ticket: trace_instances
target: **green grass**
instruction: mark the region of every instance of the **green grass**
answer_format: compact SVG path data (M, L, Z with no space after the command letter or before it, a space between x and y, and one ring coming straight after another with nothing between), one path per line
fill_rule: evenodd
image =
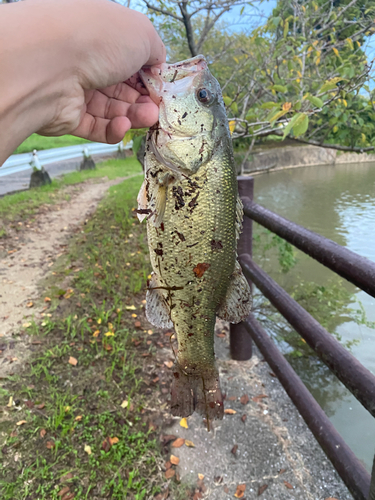
M58 179L54 179L50 185L39 188L32 189L9 195L0 198L0 218L4 227L9 223L24 220L35 214L40 206L46 204L54 204L64 199L65 194L63 188L67 186L81 183L89 179L101 178L106 177L110 180L117 178L136 174L142 172L140 165L134 156L122 160L112 159L98 165L95 170L87 170L80 172L73 172L65 175ZM5 228L0 229L0 238L5 235Z
M156 374L142 369L145 359L157 369L158 364L154 358L157 348L156 341L170 344L165 335L151 337L141 329L134 329L134 314L144 322L143 313L146 280L150 270L145 229L134 217L133 209L142 178L138 175L113 187L92 218L71 243L67 254L60 257L52 269L54 273L46 280L40 302L46 304L43 297L48 296L48 309L41 323L33 322L26 330L42 345L22 372L2 381L1 405L5 408L11 396L17 404L6 411L0 422L0 456L0 497L4 500L42 500L93 499L140 500L152 497L159 492L164 481L160 467L163 463L154 426L149 423L156 417L151 408L160 408L162 395L152 380ZM131 170L135 165L127 159L124 163ZM68 361L71 357L78 361L75 367ZM27 422L22 425L15 424L22 420Z
M38 150L42 150L55 148L68 146L80 144L91 142L84 139L80 138L70 135L66 135L58 137L47 137L41 136L37 134L33 134L28 138L15 150L14 154L25 153L31 152L35 149Z

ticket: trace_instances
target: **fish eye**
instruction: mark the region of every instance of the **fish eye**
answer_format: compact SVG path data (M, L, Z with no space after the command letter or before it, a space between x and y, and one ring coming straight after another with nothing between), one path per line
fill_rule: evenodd
M197 90L197 97L198 99L201 103L208 104L212 102L214 96L213 95L207 88L202 88Z

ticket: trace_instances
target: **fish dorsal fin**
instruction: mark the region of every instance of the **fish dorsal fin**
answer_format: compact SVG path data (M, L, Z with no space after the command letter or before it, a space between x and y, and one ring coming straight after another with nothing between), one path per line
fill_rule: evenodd
M155 326L159 328L173 328L173 323L170 317L170 311L168 306L163 295L162 290L158 288L160 286L157 279L155 273L152 273L151 278L149 282L149 287L146 296L146 316L149 322Z
M236 261L234 272L232 273L226 296L224 300L220 305L216 313L218 317L226 321L236 324L245 319L250 312L252 304L251 289L243 273L239 263Z

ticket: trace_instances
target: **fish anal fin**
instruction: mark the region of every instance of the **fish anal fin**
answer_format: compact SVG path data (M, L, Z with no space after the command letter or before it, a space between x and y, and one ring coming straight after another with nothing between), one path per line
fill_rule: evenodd
M238 262L236 261L234 272L232 274L226 296L215 314L220 318L231 323L238 323L246 318L250 313L252 304L251 289L246 279Z
M159 285L155 274L153 272L151 279L149 283L149 287L146 296L146 316L149 322L155 326L159 328L173 328L173 322L171 321L169 308L166 302L161 289L158 289Z
M190 415L195 411L209 420L222 419L224 412L223 402L218 371L215 366L209 367L205 370L199 373L193 375L184 373L180 366L176 363L173 369L173 378L171 390L171 413L175 416L186 417Z

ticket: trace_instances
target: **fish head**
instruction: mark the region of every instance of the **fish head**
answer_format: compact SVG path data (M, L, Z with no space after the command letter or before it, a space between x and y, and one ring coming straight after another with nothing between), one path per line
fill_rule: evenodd
M144 68L139 72L142 80L154 102L159 106L159 122L150 129L149 142L152 151L161 163L173 170L182 171L186 176L194 173L211 158L214 152L223 141L230 141L230 135L225 108L219 84L210 72L204 57L200 55L191 59L174 64L165 63L158 66Z

